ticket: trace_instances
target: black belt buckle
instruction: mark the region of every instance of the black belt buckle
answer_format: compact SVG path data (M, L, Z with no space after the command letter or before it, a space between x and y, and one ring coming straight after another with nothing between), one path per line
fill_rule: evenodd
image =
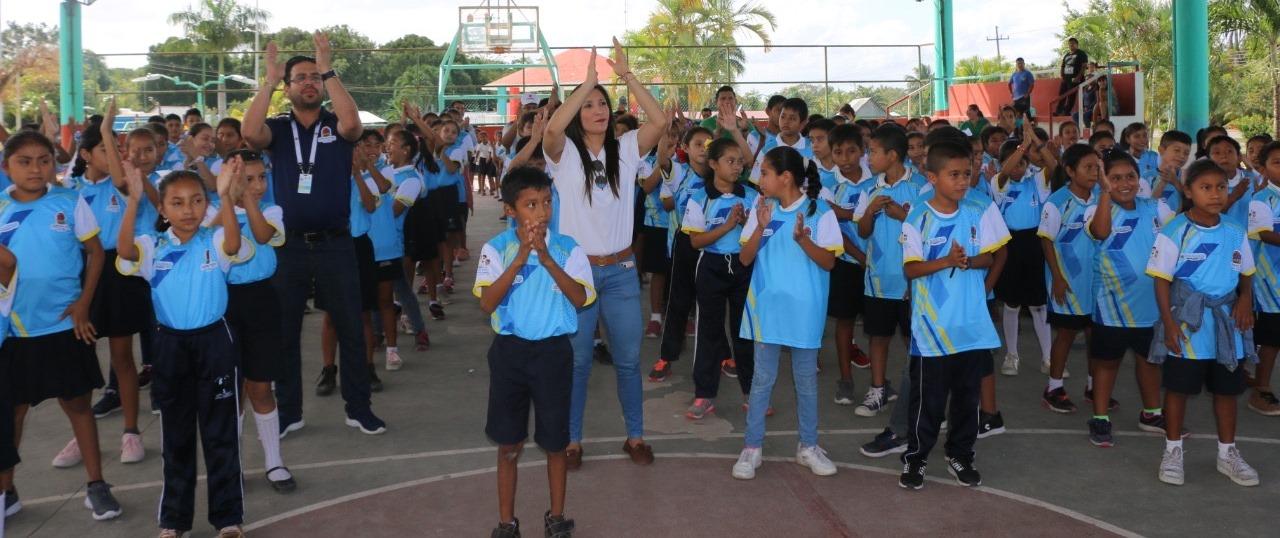
M305 232L301 233L301 237L304 242L309 244L318 243L328 238L330 234L326 231L321 231L317 232Z

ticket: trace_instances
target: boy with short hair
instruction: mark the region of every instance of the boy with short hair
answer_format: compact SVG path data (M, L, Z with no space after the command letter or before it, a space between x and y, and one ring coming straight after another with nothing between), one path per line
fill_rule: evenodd
M863 299L865 292L865 242L857 231L858 223L853 218L854 210L875 184L870 174L865 173L861 165L862 150L860 129L851 123L831 129L820 136L831 155L833 186L822 191L838 221L844 241L844 254L837 257L833 269L828 301L827 315L836 319L835 336L840 377L837 382L835 401L838 405L853 405L855 396L852 367L866 368L870 366L870 359L858 346L854 337L856 318L863 309ZM821 146L816 142L820 137L815 132L824 122L817 122L810 131L816 154Z
M907 134L908 150L908 167L912 169L914 173L922 175L922 167L924 166L927 153L925 141L925 134L919 131L911 131Z
M1163 200L1175 212L1180 210L1182 197L1181 193L1182 189L1181 179L1182 169L1192 154L1193 140L1189 134L1175 129L1164 133L1161 137L1158 150L1159 155L1155 172L1141 177L1139 183L1139 196Z
M576 310L596 300L592 276L586 255L573 239L548 229L552 214L551 179L541 170L524 166L510 171L501 186L505 213L517 223L485 244L479 261L473 293L480 299L481 309L490 314L491 326L496 334L488 354L490 386L486 434L499 445L497 470L500 521L491 538L519 538L520 532L515 510L518 459L527 435L530 404L534 407L536 429L534 439L546 451L551 507L543 516L547 537L571 538L575 522L564 517L569 419L573 357L569 335L578 331Z
M807 138L801 134L808 119L808 104L801 98L794 97L785 99L778 105L776 119L777 128L776 135L768 137L759 151L757 156L763 156L775 147L784 146L791 147L796 150L804 157L813 158L814 154ZM756 158L750 177L752 184L758 184L761 171L760 167L764 158ZM771 97L771 106L774 101Z
M986 309L986 270L994 261L993 253L1009 241L1010 235L996 206L964 200L970 185L970 156L965 147L946 142L930 147L925 167L935 195L911 210L902 226L903 272L912 285L910 363L911 400L908 409L908 448L903 456L904 468L898 484L905 489L923 488L927 458L937 438L943 419L950 420L946 449L948 471L962 486L981 486L980 473L973 467L974 447L979 429L979 395L982 376L991 369L991 350L1001 345Z

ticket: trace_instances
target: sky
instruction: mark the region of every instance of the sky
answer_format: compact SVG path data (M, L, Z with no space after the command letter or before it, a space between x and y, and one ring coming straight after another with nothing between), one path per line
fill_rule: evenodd
M771 38L776 45L901 44L926 44L935 40L930 0L754 0L774 12L778 25ZM381 44L408 33L423 34L439 43L447 43L456 31L459 5L482 3L478 0L444 2L433 0L263 0L256 0L258 7L272 13L267 27L274 30L287 26L309 29L344 23ZM1064 9L1062 0L1019 0L1015 11L1006 0L954 0L955 57L995 56L995 27L1009 39L999 42L1004 57L1022 56L1037 64L1055 62ZM181 28L167 23L168 14L195 3L191 0L99 0L83 9L83 46L97 53L145 53L150 45L183 33ZM551 46L607 45L611 36L642 27L656 0L532 0L518 2L523 6L539 6L542 31ZM917 65L917 48L829 48L825 67L829 80L900 80ZM766 91L776 86L752 86L744 81L823 81L824 66L822 48L785 48L766 53L759 49L747 49L747 70L737 83L743 92L756 88ZM59 0L0 0L0 20L58 24ZM138 67L145 64L145 55L107 57L111 67ZM929 46L920 50L925 64L932 65L933 49ZM1065 0L1071 6L1080 8L1088 0ZM738 37L741 44L759 44L754 38ZM240 0L250 6L255 0Z

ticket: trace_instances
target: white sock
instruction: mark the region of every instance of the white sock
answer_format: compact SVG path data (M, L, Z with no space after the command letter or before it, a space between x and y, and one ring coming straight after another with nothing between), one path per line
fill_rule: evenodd
M1048 381L1048 390L1051 391L1064 387L1063 379L1055 379L1050 377Z
M1003 311L1002 327L1005 339L1006 352L1018 356L1018 345L1019 337L1018 333L1019 327L1019 319L1020 309L1004 306Z
M237 423L237 440L241 437L243 433L243 423L244 415L242 411L238 416Z
M597 346L601 345L603 342L603 340L599 338L595 338L593 341L593 344Z
M1181 449L1183 445L1182 439L1174 440L1170 440L1166 439L1166 452L1175 448Z
M1092 391L1093 389L1093 377L1094 376L1090 375L1087 378L1086 390Z
M1049 326L1047 322L1047 313L1046 306L1030 306L1029 308L1033 322L1033 327L1040 345L1042 354L1042 361L1047 362L1050 360L1050 353L1051 339Z
M263 447L265 468L270 469L284 466L280 453L279 419L277 409L265 414L254 413L259 439ZM278 469L269 474L269 478L273 480L283 480L290 476L288 472L282 469Z
M1226 443L1218 442L1218 459L1225 459L1230 449L1235 447L1235 443Z
M392 352L398 353L398 347L396 346L387 346L386 349L387 354L394 353Z
M650 320L651 321L656 321L661 322L662 320L662 314L660 313L651 313Z

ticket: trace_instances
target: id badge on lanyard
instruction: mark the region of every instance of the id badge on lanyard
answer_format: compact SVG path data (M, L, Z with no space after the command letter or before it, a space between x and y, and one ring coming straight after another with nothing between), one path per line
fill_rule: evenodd
M317 122L314 128L311 144L310 153L307 159L303 159L296 120L291 125L295 150L295 154L300 171L298 179L297 190L297 194L309 194L312 192L313 180L313 168L320 128L320 121Z

